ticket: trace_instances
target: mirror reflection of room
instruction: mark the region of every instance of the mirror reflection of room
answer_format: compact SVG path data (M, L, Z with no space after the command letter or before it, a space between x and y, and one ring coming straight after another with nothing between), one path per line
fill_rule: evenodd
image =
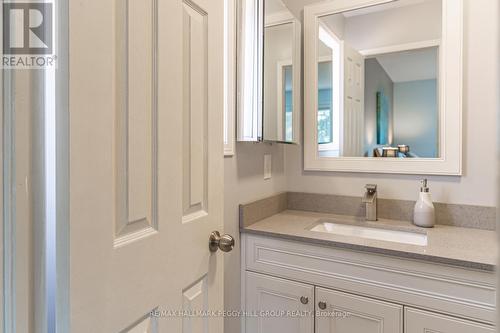
M338 157L386 157L409 158L436 158L440 157L439 128L439 48L441 34L441 0L402 0L396 2L320 17L318 29L318 86L317 135L319 156Z
M265 12L264 45L264 84L263 93L264 97L263 108L264 117L263 122L265 140L269 141L286 142L294 142L294 137L293 132L294 112L293 81L294 23L291 21L295 18L281 0L265 0L264 8Z

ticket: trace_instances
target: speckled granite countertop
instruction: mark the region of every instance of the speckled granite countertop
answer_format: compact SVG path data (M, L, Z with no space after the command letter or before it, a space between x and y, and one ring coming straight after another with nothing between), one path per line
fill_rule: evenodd
M366 222L360 218L330 214L290 210L286 210L242 228L240 232L255 234L305 242L325 246L329 246L409 258L462 267L490 271L494 271L497 264L497 234L493 231L438 225L428 229L415 227L409 222L381 219L375 222ZM324 232L310 231L309 229L315 225L319 219L339 219L356 224L361 223L370 227L427 233L427 246L422 246L405 244L396 242L383 241L351 236L338 235Z

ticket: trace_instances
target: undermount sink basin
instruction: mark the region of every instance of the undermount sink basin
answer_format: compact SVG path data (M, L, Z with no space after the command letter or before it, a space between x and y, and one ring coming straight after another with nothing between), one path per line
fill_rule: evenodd
M358 224L346 222L339 220L319 220L319 222L309 229L310 231L321 232L340 235L357 237L378 240L423 246L427 246L427 235L424 231L420 232L414 231L408 231L396 230L385 227L377 227L372 225L368 226L364 226L360 223Z

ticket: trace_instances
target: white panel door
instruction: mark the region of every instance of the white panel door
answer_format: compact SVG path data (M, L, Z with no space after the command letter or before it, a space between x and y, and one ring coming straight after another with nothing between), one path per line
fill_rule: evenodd
M291 281L251 272L246 272L246 305L245 310L252 315L247 316L245 324L246 333L275 333L279 332L294 333L314 333L314 286Z
M69 2L69 17L70 209L70 322L72 333L165 332L223 332L222 317L187 317L169 316L175 311L223 310L222 253L211 254L208 247L208 238L211 232L222 227L223 163L223 1L203 0L84 0Z
M343 43L344 57L344 106L342 114L343 132L341 150L341 156L351 157L354 156L363 156L364 144L364 57L358 52L350 47L347 43Z
M416 309L405 307L405 333L492 333L497 331L493 327L473 322L452 317Z
M316 288L316 333L403 333L403 306L368 298L331 290L320 288Z

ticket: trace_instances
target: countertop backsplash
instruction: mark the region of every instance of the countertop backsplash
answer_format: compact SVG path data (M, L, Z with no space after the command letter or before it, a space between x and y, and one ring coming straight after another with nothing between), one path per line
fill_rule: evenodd
M365 216L365 208L360 197L356 197L326 194L298 192L282 192L266 198L240 205L240 227L244 227L285 210L296 210L355 216ZM434 203L436 211L436 224L488 230L496 230L496 207L441 203ZM378 205L377 212L379 218L406 221L412 221L414 201L378 198Z

